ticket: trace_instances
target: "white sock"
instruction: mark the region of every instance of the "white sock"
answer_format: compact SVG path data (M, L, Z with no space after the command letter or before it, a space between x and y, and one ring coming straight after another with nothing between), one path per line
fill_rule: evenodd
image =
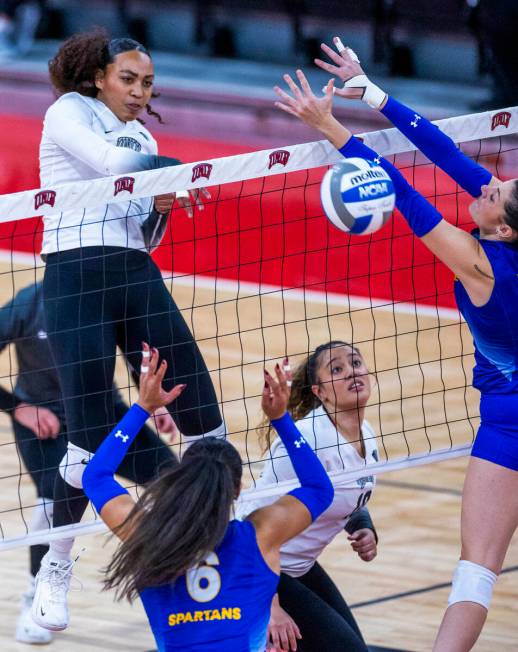
M71 559L71 555L70 555L74 542L74 538L64 538L66 539L55 540L50 542L49 549L49 557L54 560L63 560L67 561Z

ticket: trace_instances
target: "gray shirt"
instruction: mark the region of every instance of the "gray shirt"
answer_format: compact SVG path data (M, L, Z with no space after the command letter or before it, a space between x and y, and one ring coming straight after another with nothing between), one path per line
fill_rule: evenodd
M10 302L0 308L0 351L12 343L14 348L18 366L18 373L14 384L12 375L0 377L0 410L13 410L20 401L43 406L53 411L60 420L64 420L64 410L58 378L46 332L43 308L42 287L41 281L20 290ZM10 386L12 393L4 389Z

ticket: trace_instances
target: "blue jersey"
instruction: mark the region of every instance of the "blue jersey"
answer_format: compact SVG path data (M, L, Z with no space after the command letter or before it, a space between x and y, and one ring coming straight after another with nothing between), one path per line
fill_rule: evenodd
M198 568L190 571L173 584L142 591L141 597L160 652L180 651L185 652L221 652L228 649L234 652L264 652L266 645L266 633L270 615L271 601L277 589L279 576L268 567L257 545L255 529L251 522L233 520L229 524L222 543Z
M460 281L455 281L455 294L458 306L469 327L474 340L476 364L473 373L473 385L484 394L503 394L518 393L518 246L500 241L480 239L480 245L484 250L492 266L494 279L494 287L489 301L481 308L473 305Z

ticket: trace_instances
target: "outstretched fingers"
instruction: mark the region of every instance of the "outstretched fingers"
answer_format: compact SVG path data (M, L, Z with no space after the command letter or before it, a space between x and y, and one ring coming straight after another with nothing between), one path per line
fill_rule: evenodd
M326 55L339 66L342 66L346 57L349 57L348 53L347 48L338 53L326 44L322 42L321 48Z
M140 371L141 374L147 374L149 371L149 364L151 356L151 350L149 346L146 342L142 342L142 361Z
M163 399L164 397L164 405L168 405L174 401L184 390L188 386L185 384L180 384L175 386L168 392L164 392Z
M269 370L264 369L265 386L264 388L263 395L266 393L267 396L271 398L277 393L279 392L279 385L274 378L268 371Z
M284 73L283 78L287 84L294 96L297 100L301 101L303 98L301 91L289 74L285 74Z
M301 87L307 97L314 97L312 90L307 79L302 70L299 69L296 71L297 77L301 85Z

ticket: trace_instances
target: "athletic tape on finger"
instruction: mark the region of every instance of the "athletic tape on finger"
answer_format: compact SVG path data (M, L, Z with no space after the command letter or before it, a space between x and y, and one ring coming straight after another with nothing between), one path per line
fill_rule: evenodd
M343 43L339 37L336 37L336 38L334 41L335 46L339 54L340 53L341 54L346 48Z
M356 63L360 63L359 58L353 49L348 46L345 46L338 36L335 41L335 46L339 54L345 51L347 51L351 59Z
M147 366L141 366L141 373L147 373L149 371L149 367Z
M357 63L360 63L360 59L352 48L348 47L346 48L352 60Z
M142 351L142 357L145 358L149 358L150 356L150 351Z

